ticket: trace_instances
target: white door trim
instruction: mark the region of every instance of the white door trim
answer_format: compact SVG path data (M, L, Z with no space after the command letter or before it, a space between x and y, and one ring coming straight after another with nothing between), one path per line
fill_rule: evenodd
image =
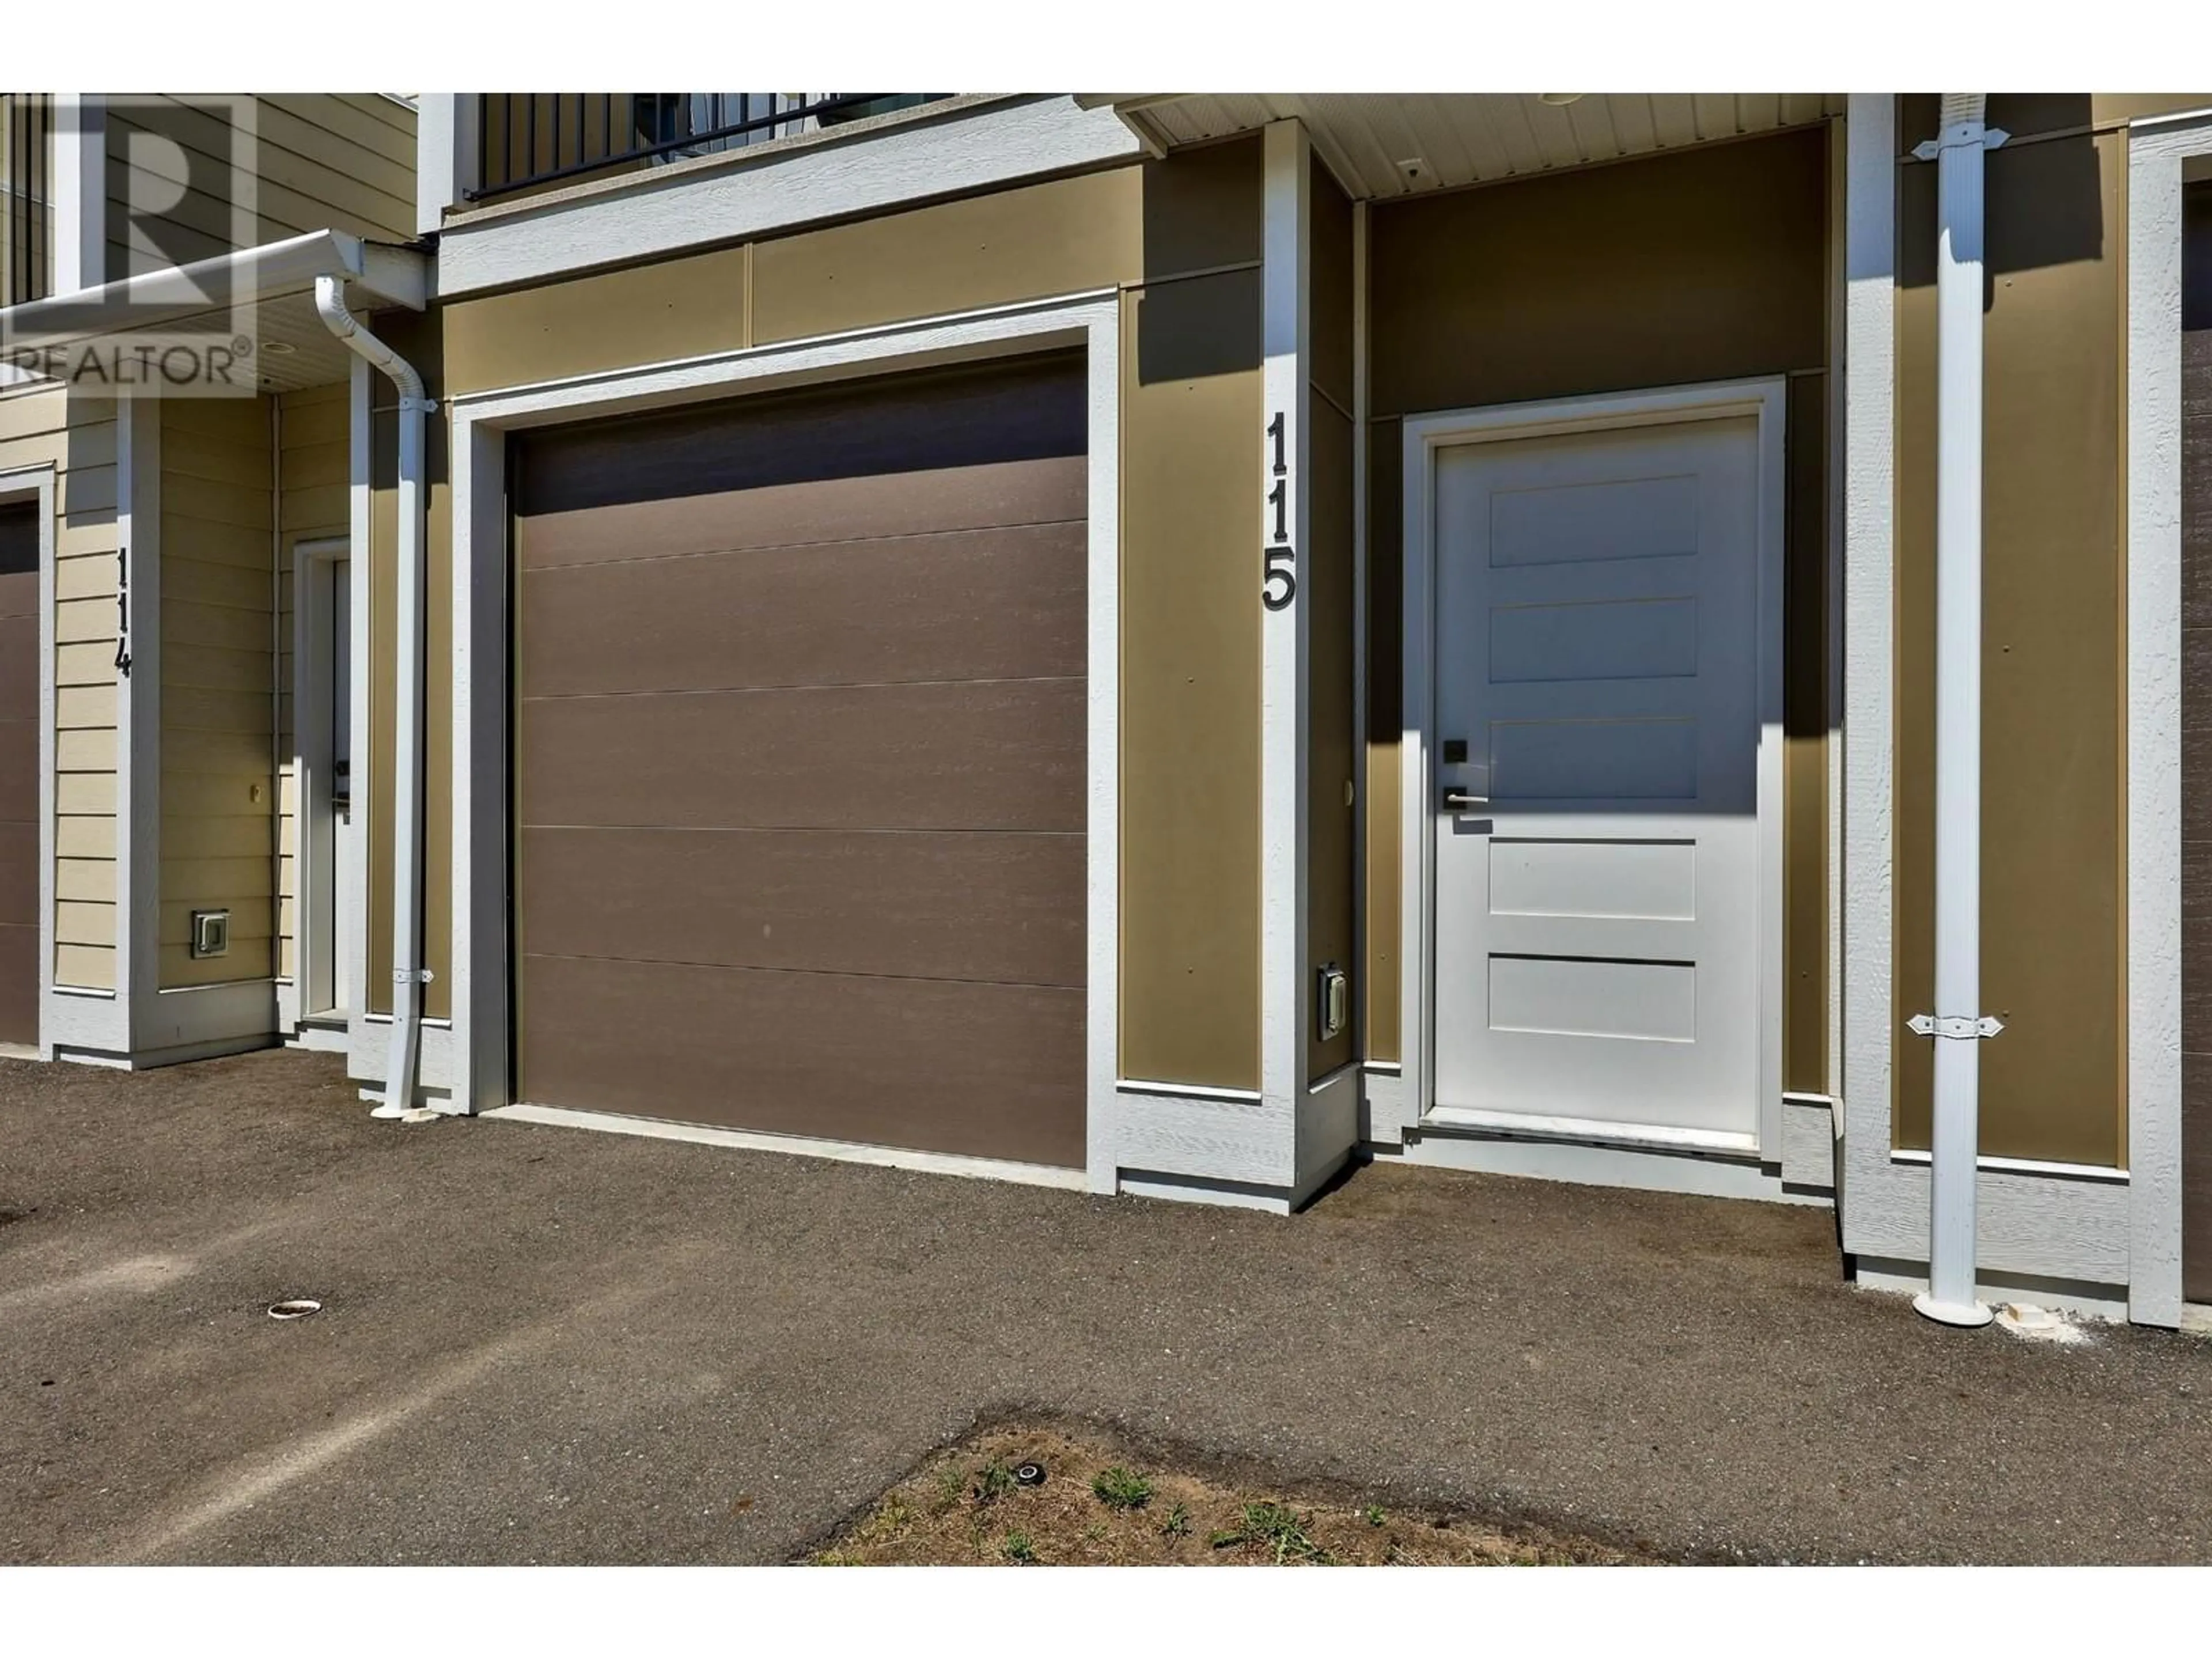
M452 397L453 720L453 1037L449 1073L452 1109L474 1112L513 1103L507 1063L509 1020L507 647L510 629L506 443L510 432L627 410L663 407L783 386L823 383L1070 345L1086 349L1088 428L1088 576L1086 1179L1092 1192L1115 1191L1118 1044L1120 295L1107 290L519 388Z
M332 1012L335 975L331 942L337 936L337 906L363 902L355 871L322 867L336 854L319 846L315 821L319 805L327 799L331 781L331 717L337 693L331 629L335 605L323 568L351 559L352 538L343 536L299 541L294 547L293 662L293 720L295 968L294 1021Z
M1761 379L1408 416L1404 424L1404 515L1403 726L1401 775L1403 972L1401 988L1406 1112L1418 1121L1433 1109L1434 844L1429 805L1437 781L1433 753L1435 557L1433 538L1436 453L1443 447L1752 416L1758 420L1758 644L1756 673L1759 738L1756 773L1759 859L1758 1153L1765 1163L1778 1163L1782 1140L1782 617L1786 471L1784 465L1785 380Z

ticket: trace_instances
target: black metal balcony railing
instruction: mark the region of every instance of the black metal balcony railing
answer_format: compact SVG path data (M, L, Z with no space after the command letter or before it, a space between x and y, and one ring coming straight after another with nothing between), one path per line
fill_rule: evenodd
M0 93L0 305L13 306L46 297L52 290L52 97L46 93Z
M477 100L480 179L463 193L469 201L483 201L590 174L723 151L933 100L943 94L483 94Z

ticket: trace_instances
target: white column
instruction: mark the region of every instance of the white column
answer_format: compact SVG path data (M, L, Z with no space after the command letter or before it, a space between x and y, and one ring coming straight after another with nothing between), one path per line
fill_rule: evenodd
M1309 652L1308 598L1304 586L1310 526L1306 482L1310 438L1306 416L1310 330L1310 150L1303 125L1285 119L1264 129L1263 398L1256 485L1263 501L1262 546L1253 554L1253 575L1261 617L1261 1093L1293 1138L1313 1012L1307 934ZM1286 1141L1286 1165L1295 1154Z

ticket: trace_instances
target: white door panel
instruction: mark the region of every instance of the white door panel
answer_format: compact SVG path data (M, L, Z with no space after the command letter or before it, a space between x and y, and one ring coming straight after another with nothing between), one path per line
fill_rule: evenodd
M1745 1135L1758 1127L1758 437L1755 420L1738 418L1453 447L1436 454L1436 677L1435 1105ZM1487 805L1447 811L1444 791L1488 797Z

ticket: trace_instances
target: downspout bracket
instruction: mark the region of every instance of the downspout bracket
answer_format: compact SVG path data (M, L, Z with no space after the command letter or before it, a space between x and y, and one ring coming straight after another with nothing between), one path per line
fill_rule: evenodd
M1976 131L1971 124L1960 124L1946 130L1941 137L1923 141L1911 152L1916 160L1928 161L1935 160L1944 148L1961 144L1977 144L1988 150L2002 146L2009 138L2008 131L1993 127L1983 127Z
M1923 1013L1913 1016L1906 1022L1910 1030L1918 1036L1952 1039L1978 1040L1993 1037L2005 1029L2002 1021L1995 1016L1939 1016Z

